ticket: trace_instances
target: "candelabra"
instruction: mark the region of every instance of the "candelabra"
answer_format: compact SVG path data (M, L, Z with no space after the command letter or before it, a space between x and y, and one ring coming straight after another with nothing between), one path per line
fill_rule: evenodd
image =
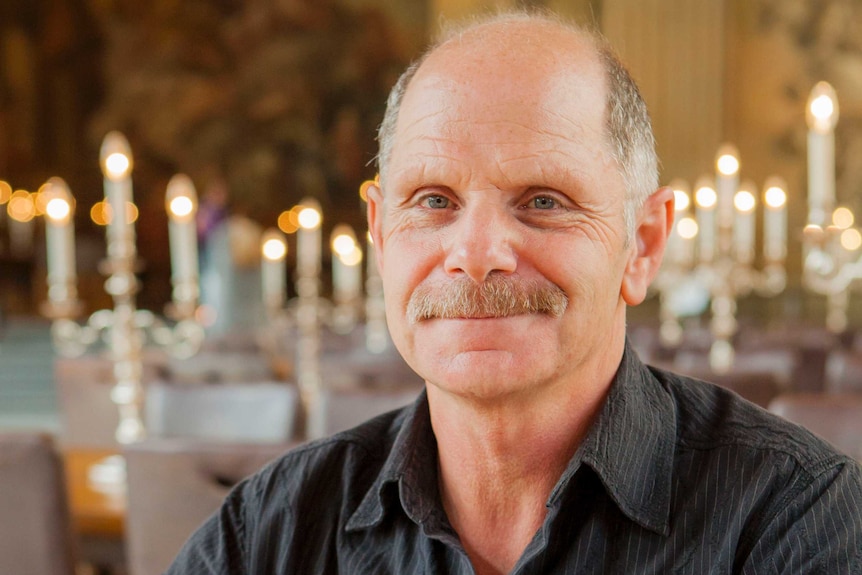
M847 207L835 207L835 143L834 132L838 119L838 104L836 92L827 82L818 82L812 90L807 103L806 117L809 129L808 136L808 222L803 233L803 283L808 290L826 296L827 305L826 324L828 329L835 333L843 332L848 326L847 312L849 303L849 290L862 276L862 256L857 257L856 253L862 245L862 234L854 225L854 215Z
M203 327L195 320L198 294L197 244L195 224L196 194L191 180L185 175L175 175L167 185L166 202L170 218L169 225L173 290L172 302L167 311L170 323L146 310L137 309L135 298L140 286L136 276L137 260L131 183L132 155L127 141L119 132L111 132L105 137L101 149L101 165L103 169L107 226L107 258L100 263L100 270L106 275L105 290L113 299L113 308L96 311L82 324L76 320L82 310L76 287L73 220L74 200L65 182L59 178L50 179L46 193L50 195L46 207L46 238L48 262L48 300L43 307L44 313L53 320L51 334L57 350L65 356L79 356L101 339L110 352L115 380L110 396L119 409L119 424L116 431L116 440L124 445L141 440L145 435L142 413L144 398L142 382L142 351L148 340L165 347L177 357L189 357L199 349L204 337Z
M320 296L322 214L319 203L307 197L287 215L296 220L297 236L296 298L286 302L285 288L287 244L284 233L274 228L267 230L262 239L262 276L263 298L270 323L267 327L263 345L271 351L295 326L296 342L296 378L306 415L306 436L312 439L325 434L325 417L320 397L322 386L320 369L321 329L325 325L338 334L348 334L357 326L361 312L361 264L363 255L352 228L345 225L337 225L331 234L333 294L331 301ZM388 344L388 334L383 316L382 289L373 258L373 251L368 248L365 310L366 322L365 329L366 349L374 354L384 351Z
M691 302L695 294L702 294L703 306L710 301L711 311L710 329L713 339L710 354L710 365L716 372L726 372L731 368L734 358L732 339L737 330L737 299L755 291L766 296L779 294L786 285L786 274L783 263L786 256L786 186L778 177L771 178L764 184L763 245L763 269L755 268L755 214L757 202L752 183L739 184L740 155L732 145L727 144L718 149L715 178L703 177L698 183L695 190L696 218L685 216L691 202L684 186L675 186L677 218L669 240L666 262L655 284L661 295L661 337L664 345L675 346L681 342L682 330L679 321L681 300L686 299Z

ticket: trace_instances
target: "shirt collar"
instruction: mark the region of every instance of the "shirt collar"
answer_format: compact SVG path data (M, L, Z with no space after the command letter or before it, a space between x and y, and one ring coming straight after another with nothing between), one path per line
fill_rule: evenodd
M676 414L673 401L627 342L623 357L603 408L581 446L561 478L548 501L549 507L557 504L580 464L587 465L598 475L608 493L623 513L643 527L665 535L669 534L669 524L673 463L676 440Z
M623 357L602 410L580 448L552 492L548 502L549 507L559 503L562 495L582 463L594 470L612 498L624 514L645 528L664 534L669 533L669 522L672 470L675 442L675 411L672 400L627 342ZM427 397L424 391L418 399L399 416L403 421L382 470L345 526L348 531L374 527L384 518L384 494L388 485L397 483L401 504L408 516L418 524L436 521L435 506L438 500L437 467L437 448L430 421Z
M424 390L414 403L406 408L398 417L403 419L388 456L376 479L346 524L347 531L359 530L375 526L382 520L385 510L384 494L390 484L397 484L401 504L408 516L418 524L426 522L433 511L438 492L437 475L437 447L431 424L426 392Z

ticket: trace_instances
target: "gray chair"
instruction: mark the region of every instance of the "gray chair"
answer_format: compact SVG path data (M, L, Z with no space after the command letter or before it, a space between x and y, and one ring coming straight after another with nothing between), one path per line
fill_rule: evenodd
M358 388L326 389L321 394L321 408L324 419L324 431L326 435L333 434L353 427L376 416L395 409L403 407L413 402L422 390L420 386L404 386L391 388Z
M830 393L862 393L862 352L849 349L836 349L831 352L826 359L825 370L825 390Z
M217 510L232 486L290 448L290 443L218 443L183 440L151 439L125 447L128 487L128 507L126 525L126 542L130 575L159 575L167 568L186 540L207 517Z
M8 433L0 433L0 573L14 575L71 575L74 571L74 559L73 538L61 463L51 437L36 433Z
M770 401L779 394L788 390L796 364L796 358L791 350L761 350L750 352L737 350L734 363L730 371L726 373L717 373L710 367L708 353L692 352L679 352L669 369L682 374L712 382L734 391L746 399L762 407L767 407Z
M281 442L287 441L292 437L295 418L298 407L298 394L294 386L279 382L179 385L155 381L146 387L145 424L149 436L165 438L179 437L226 441Z
M55 384L61 424L61 432L57 440L65 447L105 449L118 448L115 434L119 421L118 407L110 399L115 380L112 361L106 356L93 354L77 358L57 357L54 362ZM145 385L161 378L165 358L164 354L147 352L144 357L142 379Z
M857 459L862 461L862 394L804 393L785 393L775 398L769 405L770 411L804 427L828 441L840 450Z

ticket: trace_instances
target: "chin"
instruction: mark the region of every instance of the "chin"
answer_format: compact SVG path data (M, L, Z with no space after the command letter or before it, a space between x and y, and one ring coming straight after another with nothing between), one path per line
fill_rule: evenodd
M458 354L447 361L443 365L419 366L419 372L429 384L446 393L469 399L491 401L522 394L540 385L543 379L537 368L531 368L524 361L520 361L509 352L467 352Z

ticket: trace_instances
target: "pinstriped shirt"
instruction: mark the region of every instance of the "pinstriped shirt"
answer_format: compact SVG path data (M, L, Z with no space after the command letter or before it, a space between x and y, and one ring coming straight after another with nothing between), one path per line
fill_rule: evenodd
M547 517L512 571L518 574L839 574L862 573L862 475L858 464L809 433L766 412L722 388L644 366L628 347L601 412L547 500ZM167 574L470 574L472 567L442 507L437 486L437 451L425 393L412 406L376 418L354 429L292 450L234 488L218 511L188 541Z

